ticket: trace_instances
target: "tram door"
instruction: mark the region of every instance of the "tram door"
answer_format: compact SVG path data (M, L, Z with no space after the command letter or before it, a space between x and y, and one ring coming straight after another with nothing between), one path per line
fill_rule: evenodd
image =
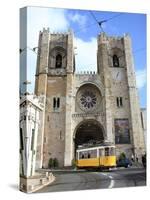
M100 166L103 166L104 164L104 154L105 156L104 152L104 148L100 148L99 151L99 162Z

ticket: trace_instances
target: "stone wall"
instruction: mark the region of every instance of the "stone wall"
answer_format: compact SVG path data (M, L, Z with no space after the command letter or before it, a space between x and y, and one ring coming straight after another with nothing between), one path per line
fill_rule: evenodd
M130 158L132 154L138 154L140 158L144 150L143 139L143 133L141 129L141 124L139 110L140 106L139 105L139 101L138 96L135 79L135 71L133 63L133 59L131 45L131 39L127 34L123 37L109 37L104 34L101 34L98 39L98 63L99 71L101 78L104 82L105 91L106 113L107 135L112 129L113 142L115 138L115 134L114 119L129 119L129 127L131 143L130 145L127 144L117 145L117 154L125 152ZM112 59L114 54L119 57L119 67L113 67ZM122 97L123 106L118 109L116 99L118 97Z
M49 158L56 158L59 160L60 166L70 166L74 157L74 140L76 132L76 129L80 123L86 120L95 120L101 124L105 133L105 139L115 144L115 130L114 123L115 119L129 119L129 128L131 143L127 144L117 145L117 155L124 151L130 157L132 153L140 154L144 151L143 134L141 127L139 107L138 96L136 87L134 66L133 65L133 58L131 48L131 42L129 36L119 37L109 37L103 33L98 38L97 65L97 74L89 72L75 74L73 40L73 36L71 32L64 34L50 34L48 30L44 30L40 35L39 42L40 50L38 56L36 80L36 95L45 95L45 106L43 118L44 122L44 137L43 141L44 145L43 152L43 167L47 167L48 165ZM87 112L80 108L78 98L78 94L81 88L88 86L91 85L91 90L96 88L100 103L98 108ZM62 68L56 70L54 60L56 56L57 52L62 53L63 59ZM53 102L53 98L60 98L60 108L54 111ZM112 59L114 54L119 57L119 67L114 67ZM122 97L123 106L118 108L116 101L116 97Z
M45 120L44 131L45 129L44 140L44 148L43 152L44 156L43 162L43 166L46 167L48 166L48 162L50 158L57 158L59 162L60 166L63 166L64 159L64 155L65 125L65 120L66 112L65 114L66 108L66 77L48 77L47 86L46 103ZM60 107L56 110L53 106L53 99L56 98L60 98Z
M51 183L55 180L55 178L51 172L46 172L46 174L38 174L35 176L29 177L27 178L23 176L20 177L20 182L19 187L20 191L28 193L31 193L36 191Z

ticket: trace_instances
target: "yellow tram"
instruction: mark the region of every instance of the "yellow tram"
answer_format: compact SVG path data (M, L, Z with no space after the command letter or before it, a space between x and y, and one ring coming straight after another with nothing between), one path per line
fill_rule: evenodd
M76 164L77 168L94 168L107 169L112 168L116 166L116 162L115 147L114 145L107 145L101 144L101 145L93 147L82 147L77 149L76 152Z

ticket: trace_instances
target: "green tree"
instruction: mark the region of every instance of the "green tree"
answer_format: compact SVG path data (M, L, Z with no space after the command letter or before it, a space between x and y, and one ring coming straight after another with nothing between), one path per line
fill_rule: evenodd
M48 167L51 168L54 166L54 162L53 158L50 158L49 160Z
M122 160L126 158L126 154L123 152L122 152L119 157L120 160Z
M76 167L76 163L75 159L72 159L72 167Z
M59 165L58 159L56 158L54 158L53 161L53 165L54 167L58 167Z

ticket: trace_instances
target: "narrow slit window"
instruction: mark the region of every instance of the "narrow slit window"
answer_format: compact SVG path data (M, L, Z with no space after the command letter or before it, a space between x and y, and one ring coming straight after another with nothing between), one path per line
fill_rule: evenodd
M62 132L60 130L60 141L62 138Z
M53 108L56 108L56 98L53 98Z
M117 107L119 107L119 98L117 96L116 100L117 104Z
M32 129L31 144L31 150L34 150L34 141L35 129Z
M143 115L141 111L141 119L142 127L144 130L144 124Z
M123 98L121 97L117 97L116 99L116 103L118 108L123 107Z
M23 150L24 149L23 144L23 135L22 128L20 128L20 149Z
M113 67L119 67L119 59L117 55L113 55Z
M60 98L58 97L59 98L55 97L53 99L53 110L56 111L60 108Z
M60 106L60 98L57 98L57 108L61 107Z
M120 97L120 107L124 106L123 105L122 97Z

